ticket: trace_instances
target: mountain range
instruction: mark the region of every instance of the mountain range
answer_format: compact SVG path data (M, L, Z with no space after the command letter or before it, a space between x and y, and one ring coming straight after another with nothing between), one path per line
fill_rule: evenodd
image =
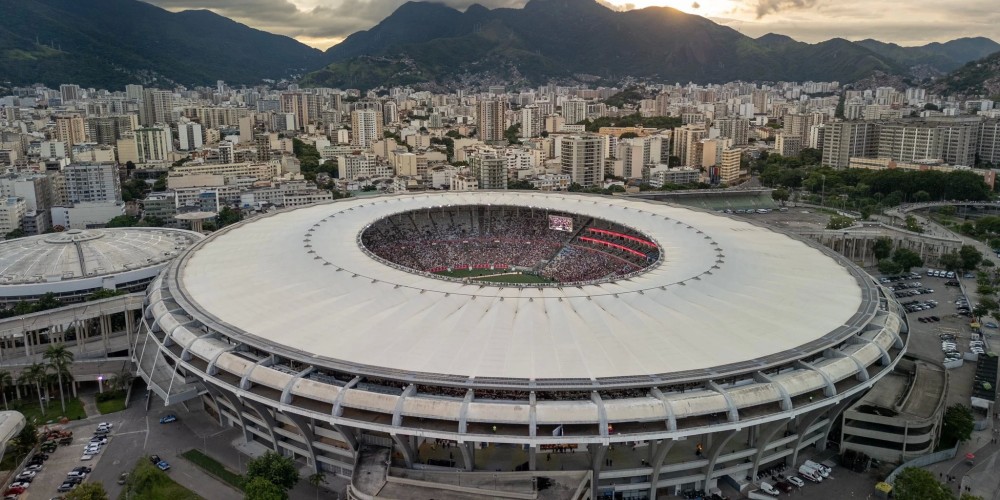
M355 33L325 52L332 64L305 77L306 84L365 87L426 81L453 83L480 76L506 82L540 83L553 79L578 78L583 75L611 80L624 75L652 78L669 82L699 82L804 80L852 82L877 72L906 75L918 67L938 76L1000 49L1000 44L985 38L968 38L910 48L872 40L854 42L837 38L814 44L799 42L782 35L770 34L754 39L708 19L663 6L621 12L609 9L592 0L530 0L522 9L500 8L491 10L475 5L462 12L439 4L409 1L372 29Z
M51 86L67 82L102 88L120 88L127 83L157 84L166 87L175 84L193 85L212 84L218 79L238 83L256 83L263 79L277 79L319 68L326 62L324 54L291 38L253 29L206 10L192 10L174 13L137 0L2 0L3 21L0 25L0 82L6 80L16 85L40 82Z
M408 2L371 29L358 32L323 53L287 37L256 30L205 10L170 12L137 0L3 0L4 22L0 27L0 79L15 85L75 83L93 87L120 88L127 83L154 85L212 85L217 79L236 84L302 76L303 85L368 88L384 85L425 83L450 84L485 83L537 84L552 81L610 81L629 76L672 82L778 81L855 81L876 74L903 75L914 81L941 75L1000 50L1000 44L985 38L967 38L910 48L869 39L855 42L837 38L810 45L776 33L752 38L707 19L664 7L615 12L592 0L531 0L522 8L489 9L475 4L464 12L432 2Z

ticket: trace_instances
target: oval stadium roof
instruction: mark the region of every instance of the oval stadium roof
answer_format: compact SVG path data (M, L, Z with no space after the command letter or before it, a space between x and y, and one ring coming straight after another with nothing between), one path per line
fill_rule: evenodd
M449 378L576 379L648 376L761 365L823 347L862 315L873 314L863 272L802 240L731 217L663 204L618 197L502 191L404 195L345 200L284 211L229 227L207 238L176 262L168 279L174 299L190 314L210 327L280 352L372 371L445 375ZM484 204L531 207L587 215L630 226L654 239L664 251L661 262L626 280L567 287L501 286L437 279L375 261L359 246L358 235L368 224L387 215L435 206Z

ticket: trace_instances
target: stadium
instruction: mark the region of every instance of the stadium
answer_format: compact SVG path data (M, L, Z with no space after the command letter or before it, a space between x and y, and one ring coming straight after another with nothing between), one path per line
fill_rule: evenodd
M779 463L796 464L802 454L828 446L827 436L841 412L894 367L907 348L907 326L899 305L870 276L844 258L816 244L726 215L624 197L497 191L353 198L270 214L217 231L176 258L149 287L135 353L139 374L167 405L197 399L223 426L241 427L245 439L299 460L306 466L350 479L351 498L600 498L655 498L688 490L711 490L723 482L740 490L760 471Z

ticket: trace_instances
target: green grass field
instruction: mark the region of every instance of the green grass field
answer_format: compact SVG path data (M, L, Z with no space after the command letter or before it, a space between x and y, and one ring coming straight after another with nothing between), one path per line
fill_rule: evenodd
M137 462L135 468L131 471L126 484L119 496L119 500L135 499L152 500L201 500L203 498L172 480L166 472L161 471L154 466L144 457Z
M70 420L77 420L86 418L86 414L83 408L83 404L79 399L66 396L66 413L62 412L60 400L57 395L46 404L46 412L43 414L37 402L37 396L25 396L20 400L14 400L9 403L10 410L18 411L22 413L27 420L33 420L39 425L51 422L57 422L61 416L65 416Z
M216 460L206 455L200 451L192 449L181 454L181 456L190 461L210 474L242 491L244 483L244 477L231 471Z
M455 278L470 278L475 281L480 281L494 283L527 284L549 283L553 282L547 278L530 274L512 273L508 271L483 269L466 270L443 271L435 274Z

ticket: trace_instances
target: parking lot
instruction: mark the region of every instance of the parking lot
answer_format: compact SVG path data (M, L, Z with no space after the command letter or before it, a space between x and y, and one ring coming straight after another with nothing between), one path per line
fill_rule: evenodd
M82 461L83 452L99 422L80 421L68 424L64 429L73 431L72 444L58 446L55 451L49 454L49 459L43 463L43 468L37 474L28 488L19 498L24 500L33 499L49 499L58 495L57 488L65 481L67 473L76 467L85 465L96 468L103 458L104 453L97 454L91 460Z

